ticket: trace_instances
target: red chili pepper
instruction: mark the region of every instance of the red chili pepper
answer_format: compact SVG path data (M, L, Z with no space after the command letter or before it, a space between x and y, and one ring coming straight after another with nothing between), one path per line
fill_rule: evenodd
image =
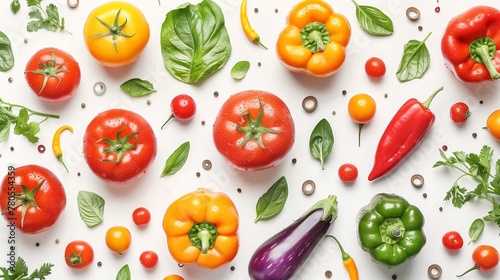
M460 81L468 83L474 83L489 80L500 79L500 10L487 6L475 6L451 19L446 28L441 43L441 49L447 67L454 72L456 76Z
M388 173L406 159L409 155L420 143L433 125L436 116L428 109L433 99L444 87L437 89L423 104L414 98L409 99L397 112L389 123L380 140L376 152L374 165L367 179L372 181Z

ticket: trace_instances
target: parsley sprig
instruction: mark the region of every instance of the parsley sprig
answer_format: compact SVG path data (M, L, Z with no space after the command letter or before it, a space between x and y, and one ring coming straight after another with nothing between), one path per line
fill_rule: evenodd
M65 31L65 18L60 18L58 8L55 4L48 4L44 10L41 4L44 0L27 0L27 7L35 7L36 9L29 12L29 16L30 20L27 25L27 31L31 32L35 32L41 29L45 29L49 31L54 32L59 31L57 30Z
M30 275L28 272L28 268L25 261L19 256L13 267L11 268L0 267L0 279L11 280L33 280L37 279L41 280L45 280L47 276L51 274L51 268L55 265L48 263L43 264L39 269L35 269Z
M10 127L14 124L14 134L19 135L23 135L27 138L29 142L34 143L38 142L39 138L36 136L40 129L40 124L49 118L59 118L59 115L44 113L37 111L31 109L21 105L9 103L0 98L0 143L5 142L8 138L10 134ZM30 117L34 115L42 117L44 118L38 122L34 121L30 121ZM19 109L17 116L13 110L14 108Z
M465 204L475 198L481 199L492 203L492 209L483 219L486 221L494 221L500 227L500 159L496 161L494 166L490 165L493 159L493 149L485 144L479 154L473 153L466 154L464 151L454 151L452 156L447 156L442 149L439 150L441 157L445 160L436 162L433 167L437 167L442 166L454 168L462 173L454 182L451 189L447 192L444 200L447 201L451 199L453 206L460 208ZM478 183L474 190L470 190L460 185L458 181L468 176Z

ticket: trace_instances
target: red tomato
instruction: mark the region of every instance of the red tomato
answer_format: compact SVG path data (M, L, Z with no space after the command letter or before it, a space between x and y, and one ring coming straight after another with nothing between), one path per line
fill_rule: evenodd
M473 252L472 258L475 264L478 268L479 270L484 271L489 271L493 269L498 265L499 261L499 254L497 250L493 247L489 245L479 245Z
M149 223L151 218L151 215L149 210L143 207L138 207L140 208L135 209L132 215L133 221L136 225L141 226L145 225Z
M450 231L446 233L445 233L442 238L442 244L443 244L445 248L451 251L456 251L462 248L462 247L464 243L463 239L459 233L455 231Z
M450 116L453 121L458 124L463 123L470 117L471 113L470 113L468 105L462 102L458 102L454 104L453 104L450 109Z
M94 256L94 252L92 246L88 243L84 241L80 240L75 240L67 244L64 255L66 263L69 267L77 269L82 269L88 266L93 262Z
M162 126L162 128L173 118L177 119L181 121L187 121L193 118L195 114L196 110L196 104L194 100L191 96L185 94L181 94L174 97L171 102L170 106L171 114L167 120Z
M346 182L346 183L353 182L357 179L358 175L358 170L356 166L352 164L348 163L341 165L338 170L338 174L341 181Z
M213 126L213 137L216 148L228 161L233 166L241 170L259 170L272 167L280 163L293 145L295 140L295 131L294 122L287 106L280 98L269 92L253 90L249 90L232 95L221 107Z
M375 57L371 57L366 61L365 66L365 71L369 77L374 78L380 78L384 76L386 71L386 67L384 62L379 58Z
M7 175L4 177L0 191L0 211L8 223L8 227L17 227L21 232L28 233L38 233L46 230L53 226L59 218L66 205L66 196L64 188L59 179L49 170L41 166L35 165L28 165L15 168L9 166Z
M25 68L25 78L30 87L38 97L45 101L63 101L68 99L73 96L80 83L81 74L78 62L69 54L57 48L44 48L34 54L28 62Z
M158 259L158 255L153 251L144 251L140 256L140 261L143 266L148 269L153 268L157 265Z
M83 142L83 149L84 157L89 167L95 175L107 182L118 183L127 183L137 179L147 172L149 167L156 157L157 149L157 143L155 135L149 123L141 116L134 112L122 109L112 109L99 113L88 125L85 132Z

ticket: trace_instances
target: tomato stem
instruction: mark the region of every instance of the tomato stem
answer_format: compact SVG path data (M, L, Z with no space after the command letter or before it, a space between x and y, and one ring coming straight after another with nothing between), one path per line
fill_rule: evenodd
M135 132L123 137L120 135L125 127L124 123L117 133L116 137L117 138L113 140L106 138L99 139L97 142L102 141L108 144L110 146L104 149L104 153L116 154L116 160L102 159L102 161L115 163L116 164L120 163L123 156L126 152L133 149L137 146L138 142L138 136L139 132ZM130 139L135 137L135 143L129 143Z
M262 126L261 122L264 114L263 112L263 108L261 100L259 98L259 113L256 119L252 119L248 111L244 111L241 116L247 118L247 126L243 127L237 125L237 129L245 134L244 140L238 145L239 147L243 146L251 140L254 139L260 148L266 148L262 141L262 135L266 133L277 133L284 132L281 130L273 129Z
M17 207L22 207L21 220L21 228L25 227L24 226L24 222L25 216L29 207L31 206L35 208L38 207L38 206L34 198L37 192L45 182L45 180L41 180L40 182L34 189L30 190L25 185L21 185L22 191L21 193L18 193L13 196L17 199L17 200L15 204L11 207L8 208L9 210L19 208ZM2 212L2 215L4 215L7 210L6 210Z
M456 275L456 277L461 277L470 272L474 270L480 269L479 268L479 267L477 264L475 265L463 273L459 275Z
M174 116L172 113L169 117L164 123L161 127L162 130L163 128L170 120L174 118Z
M125 27L128 21L128 20L125 16L125 22L119 26L118 22L121 11L121 9L119 9L114 19L114 21L112 26L97 17L96 18L101 24L105 26L108 30L107 32L97 34L89 36L89 38L112 36L112 38L115 50L118 54L117 37L119 36L127 38L131 38L136 35L135 34L131 35L126 34L122 31Z

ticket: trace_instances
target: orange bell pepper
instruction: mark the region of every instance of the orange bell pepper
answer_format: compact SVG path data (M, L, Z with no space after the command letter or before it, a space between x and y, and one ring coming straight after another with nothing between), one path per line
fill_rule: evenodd
M351 28L347 18L340 14L335 12L329 4L322 0L303 0L294 7L290 12L287 18L287 25L280 34L277 43L277 53L280 60L287 69L293 72L304 73L313 77L326 77L335 73L340 69L344 62L346 57L346 48L349 42L351 34Z
M204 188L200 188L179 198L168 207L163 218L163 228L166 234L168 247L171 255L178 263L183 264L197 263L200 266L213 269L223 265L231 261L237 254L239 241L237 232L239 224L239 218L237 210L231 199L223 193L219 192L214 192Z

